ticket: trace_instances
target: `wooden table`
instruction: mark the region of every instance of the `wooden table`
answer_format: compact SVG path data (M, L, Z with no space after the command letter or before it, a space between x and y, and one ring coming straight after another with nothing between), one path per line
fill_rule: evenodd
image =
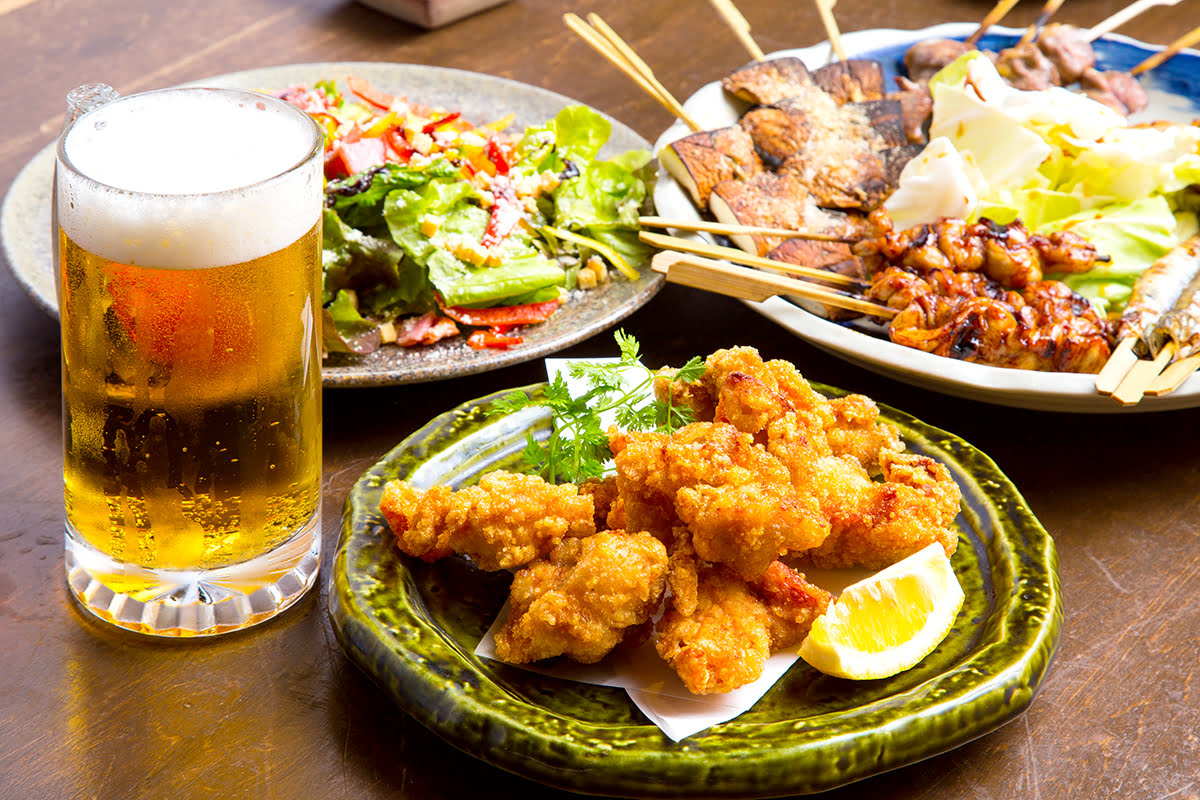
M239 635L198 643L158 642L120 633L90 620L68 598L63 580L58 324L37 309L5 270L0 276L0 515L0 795L7 798L296 797L343 798L552 796L553 791L464 756L402 712L342 655L331 632L324 587L272 623ZM1058 655L1033 706L1011 724L952 752L832 793L835 797L1197 798L1200 786L1200 411L1116 416L1072 415L1015 410L945 397L885 379L821 353L735 301L670 286L625 325L641 339L652 366L742 343L794 361L807 377L862 392L964 437L992 456L1015 482L1057 542L1067 617ZM571 7L551 0L520 0L428 33L343 0L209 0L203 4L131 0L0 0L0 187L61 129L64 92L83 81L105 80L126 93L258 66L328 60L415 62L492 73L571 95L621 119L651 140L672 121L666 113L568 32L560 16ZM541 379L541 364L421 386L326 391L324 514L326 569L336 544L343 501L352 482L379 456L429 418L468 398ZM599 0L575 10L600 12L655 67L662 82L682 97L747 58L737 41L702 0ZM844 30L887 27L915 28L945 20L979 20L991 4L980 0L842 0L836 10ZM810 44L825 38L811 4L744 0L739 4L764 50ZM1123 32L1161 44L1200 24L1200 4L1150 10ZM1080 25L1093 24L1124 5L1120 0L1075 0L1060 15ZM611 337L603 334L572 349L571 354L611 354ZM1006 21L1030 23L1040 4L1027 0Z

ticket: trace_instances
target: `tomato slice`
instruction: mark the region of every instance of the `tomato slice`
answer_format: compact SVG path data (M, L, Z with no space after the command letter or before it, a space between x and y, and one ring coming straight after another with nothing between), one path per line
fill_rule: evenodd
M383 110L389 110L396 100L395 96L376 89L365 80L356 76L348 76L345 81L354 94L369 104Z

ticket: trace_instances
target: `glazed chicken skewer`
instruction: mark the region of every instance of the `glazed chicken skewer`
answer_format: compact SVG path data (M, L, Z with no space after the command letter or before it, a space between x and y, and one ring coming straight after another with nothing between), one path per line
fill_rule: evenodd
M812 283L674 253L659 253L654 264L671 281L753 301L783 295L865 315L888 323L888 336L896 343L963 360L1033 369L1085 372L1097 372L1111 354L1112 326L1087 301L1056 280L1043 280L1043 272L1085 271L1102 258L1083 238L1067 233L1046 237L1029 234L1017 223L1001 226L985 220L975 224L953 219L896 233L884 214L872 215L878 234L861 240L852 248L871 284L860 295L834 291ZM670 238L643 233L655 246L672 246ZM683 241L677 249L703 250L703 246ZM787 265L767 262L767 270L787 269Z

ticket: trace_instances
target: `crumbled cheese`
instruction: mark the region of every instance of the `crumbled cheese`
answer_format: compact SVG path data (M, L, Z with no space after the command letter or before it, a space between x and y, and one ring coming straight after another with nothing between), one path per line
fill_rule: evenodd
M420 220L419 230L422 235L428 237L434 236L438 231L444 219L440 216L429 214L425 214Z
M462 145L466 147L475 147L482 148L486 146L487 140L478 134L472 131L462 132L459 136L459 140Z
M597 256L593 255L581 266L577 278L580 286L584 288L593 288L598 285L605 283L610 279L606 264Z
M387 321L379 324L378 328L381 335L381 339L382 343L392 343L396 341L397 337L397 333L395 325L393 321Z
M416 151L424 155L428 155L433 151L434 145L434 140L430 135L421 131L419 131L412 136L410 140L413 147Z

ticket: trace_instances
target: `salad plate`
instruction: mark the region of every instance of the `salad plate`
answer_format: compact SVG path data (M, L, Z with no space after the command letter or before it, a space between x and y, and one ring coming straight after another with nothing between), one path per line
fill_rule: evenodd
M464 404L436 418L385 455L356 482L346 502L341 537L330 578L330 615L341 648L404 710L455 747L490 764L561 789L628 797L765 797L822 791L945 752L1011 721L1031 704L1061 636L1062 606L1054 543L1015 488L987 456L961 439L885 406L882 416L899 427L908 448L945 462L961 488L960 543L952 562L967 599L949 637L919 665L890 679L854 682L823 676L800 661L746 714L674 743L639 711L622 690L546 676L474 655L476 646L505 602L511 575L477 571L466 559L455 557L428 563L402 555L378 507L385 482L399 477L420 486L472 484L485 471L514 466L529 434L548 437L551 424L543 409L531 408L513 415L490 415L501 392ZM546 384L515 389L537 395ZM817 386L831 396L842 392Z
M538 358L570 346L616 324L647 302L662 287L663 277L644 267L637 281L615 280L589 292L574 292L548 322L523 329L524 344L505 350L471 350L461 336L419 348L384 347L364 356L333 354L322 365L325 386L356 386L418 383L482 372ZM465 118L481 124L514 114L513 130L546 123L563 108L578 102L544 89L501 78L465 71L420 65L373 62L326 62L272 67L221 75L191 84L275 91L297 85L357 75L379 89L407 96L411 101L461 112ZM58 315L51 258L50 193L54 164L54 144L36 154L15 179L0 210L0 239L10 270L35 303L49 313ZM612 127L611 137L600 154L604 158L632 149L649 149L649 143L625 125L606 116Z
M819 348L872 371L931 390L955 396L1002 405L1048 411L1099 413L1156 411L1200 406L1200 376L1193 376L1174 392L1157 397L1147 396L1136 405L1124 407L1094 390L1095 376L1069 373L1033 372L954 360L892 343L883 337L829 321L777 296L762 303L747 301L747 305ZM1136 122L1162 119L1187 122L1200 116L1200 53L1188 50L1139 78L1149 95L1150 107L1130 119ZM850 56L880 60L884 67L888 87L902 71L903 55L912 44L928 38L964 38L975 31L979 23L947 23L920 30L871 29L843 35L843 43ZM734 124L745 108L723 91L718 80L699 89L683 104L686 111L705 129ZM1117 35L1110 35L1093 42L1100 68L1127 70L1162 48ZM656 212L665 217L699 220L699 214L687 194L661 166L655 192ZM812 69L831 59L828 43L805 48L780 51L768 57L798 56ZM994 26L980 42L980 48L994 50L1011 46L1025 31ZM655 152L690 132L682 123L676 123L657 139Z

